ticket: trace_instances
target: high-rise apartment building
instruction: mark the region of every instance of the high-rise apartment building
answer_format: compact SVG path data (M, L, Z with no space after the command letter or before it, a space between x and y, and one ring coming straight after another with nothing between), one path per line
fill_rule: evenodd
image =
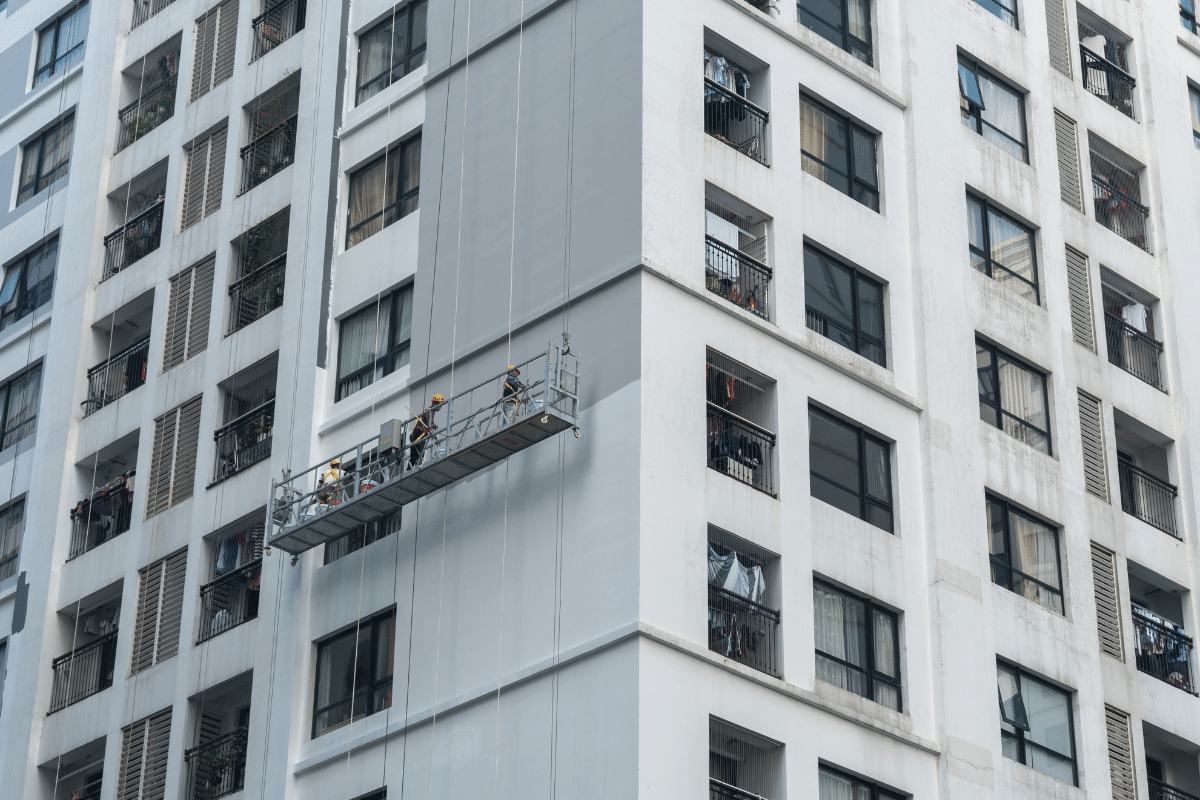
M1200 204L1200 34L1191 0L523 0L0 0L0 309L0 797L46 800L513 798L655 798L874 800L1200 800L1200 701L1196 660L1200 452L1189 440L1200 389L1200 282L1191 263Z

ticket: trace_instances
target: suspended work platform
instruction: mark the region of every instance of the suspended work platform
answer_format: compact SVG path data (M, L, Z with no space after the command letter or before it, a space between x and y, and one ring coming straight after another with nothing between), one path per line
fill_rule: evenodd
M379 434L302 472L272 483L268 544L295 555L339 538L410 503L572 427L578 436L579 357L566 348L550 344L545 352L518 365L524 385L505 398L506 372L468 389L427 410L426 417L437 429L413 442L414 425L421 430L417 415L384 423ZM334 471L329 462L338 458L341 469Z

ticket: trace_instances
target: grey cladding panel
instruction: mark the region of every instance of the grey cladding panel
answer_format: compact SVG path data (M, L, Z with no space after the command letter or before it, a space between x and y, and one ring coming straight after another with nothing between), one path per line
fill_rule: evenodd
M0 83L0 118L4 118L23 101L29 88L29 61L31 49L34 45L34 32L29 32L0 54L0 73L7 77ZM7 14L10 19L19 6L24 4L19 0L10 0Z

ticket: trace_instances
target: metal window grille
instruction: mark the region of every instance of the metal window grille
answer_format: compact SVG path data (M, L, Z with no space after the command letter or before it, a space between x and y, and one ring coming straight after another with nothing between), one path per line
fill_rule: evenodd
M802 170L876 212L880 212L880 195L877 164L877 136L847 117L838 114L801 92L800 98Z
M175 0L135 0L134 9L131 27L132 29L137 27L172 4Z
M68 560L72 560L125 532L131 527L133 512L134 482L135 470L132 469L93 491L90 496L80 501L71 511L72 535Z
M1134 118L1134 100L1136 81L1129 71L1127 52L1128 39L1124 40L1099 29L1107 26L1099 22L1089 23L1081 18L1079 25L1082 79L1084 87L1091 93L1131 118Z
M1065 5L1063 0L1045 0L1045 4L1050 61L1052 66L1068 78L1072 78L1072 72L1067 18Z
M772 275L767 256L767 223L765 216L714 187L707 187L705 200L706 218L706 288L711 292L765 319L770 319L768 294Z
M252 20L251 25L253 32L251 62L255 61L301 31L305 27L306 7L306 0L281 0L266 8L262 14Z
M178 79L176 75L175 74L143 92L139 98L118 112L119 134L118 132L117 153L144 136L173 117L176 99ZM169 63L174 64L176 54L173 53Z
M1101 411L1102 407L1100 400L1079 389L1078 397L1085 485L1088 492L1107 502L1109 498L1107 480L1106 449Z
M1064 203L1079 211L1084 212L1081 171L1079 160L1076 123L1056 109L1054 113L1055 119L1056 148L1060 182L1060 197Z
M196 50L191 91L191 101L196 100L232 76L236 42L238 11L238 0L226 0L219 5L208 10L196 23Z
M780 800L783 796L783 746L730 723L710 717L709 725L710 737L709 767L710 787L710 800Z
M236 240L239 257L239 277L229 288L231 314L229 332L234 334L282 305L286 278L286 253L290 222L290 207L252 228Z
M425 63L428 3L422 0L397 6L389 17L370 30L360 35L357 72L356 105L364 102Z
M1136 800L1136 782L1133 767L1133 751L1130 733L1130 715L1105 703L1105 714L1108 748L1108 754L1113 800Z
M194 493L194 483L202 396L197 397L169 411L155 420L155 429L148 487L146 517L152 516L191 497Z
M1138 247L1149 252L1149 208L1141 203L1140 178L1143 168L1126 155L1094 135L1089 135L1095 219L1102 225Z
M115 797L125 800L163 800L166 796L166 782L172 709L168 708L134 723L122 729L122 744Z
M873 65L870 0L836 0L829 2L822 0L798 0L797 9L800 23L869 66Z
M1105 282L1102 287L1107 350L1109 362L1161 391L1166 391L1161 362L1163 346L1154 336L1153 300L1143 292L1137 291L1121 279L1110 273L1105 275ZM1129 292L1116 287L1117 282L1128 286Z
M1092 299L1090 289L1090 273L1087 255L1067 245L1065 249L1073 338L1075 342L1091 351L1096 353L1095 332L1093 322Z
M87 373L88 389L88 396L84 403L84 416L91 414L143 385L146 379L149 338L147 337L114 355L98 365L89 369Z
M215 269L215 253L196 263L170 279L163 364L164 372L207 349Z
M175 655L178 649L187 556L185 548L165 558L157 560L139 571L139 591L132 648L131 674L135 674Z
M1131 604L1132 617L1135 637L1135 651L1138 670L1192 694L1196 694L1191 672L1193 641L1181 627L1136 604Z
M1178 491L1176 486L1138 467L1124 458L1118 458L1118 468L1122 507L1124 512L1176 538L1182 538L1177 528L1175 508Z
M1059 541L1059 532L1057 528L1022 511L996 496L987 495L987 509L992 579L994 583L1060 614L1064 614Z
M1094 589L1097 607L1097 620L1100 652L1120 661L1124 661L1121 608L1117 583L1116 554L1095 542L1091 542L1091 557Z
M749 100L750 72L724 57L705 48L704 53L704 101L705 133L768 167L766 128L769 121L769 112Z
M135 215L119 228L104 238L105 258L102 280L106 280L126 268L158 249L161 241L164 199L157 199L144 210Z
M1047 380L1044 374L987 342L977 338L977 368L981 419L1035 449L1048 455L1052 454L1048 409Z
M891 444L867 431L857 424L810 406L809 411L809 433L810 493L813 497L890 533L894 531L894 516L891 469ZM854 485L846 485L846 479L855 479Z
M188 771L189 791L187 796L189 800L212 800L241 791L244 787L249 727L238 727L227 733L184 752L184 761Z
M118 631L114 631L53 660L51 667L53 676L51 699L48 714L54 713L110 687L114 677Z
M59 246L59 238L55 236L48 241L22 256L8 266L5 272L3 285L0 289L0 332L23 319L48 302L52 298Z
M774 460L775 435L771 430L775 416L774 381L750 368L714 351L708 350L706 368L707 432L708 466L775 497Z

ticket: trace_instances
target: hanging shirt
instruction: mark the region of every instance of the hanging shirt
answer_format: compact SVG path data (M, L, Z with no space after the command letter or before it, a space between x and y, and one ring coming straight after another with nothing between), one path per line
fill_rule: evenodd
M723 219L712 212L706 210L706 234L737 251L739 248L739 229L735 224ZM709 250L710 267L720 277L736 280L739 276L740 270L740 263L738 259L722 252Z
M1122 307L1121 316L1124 322L1142 333L1148 332L1147 315L1147 310L1146 306L1138 302L1134 302Z

